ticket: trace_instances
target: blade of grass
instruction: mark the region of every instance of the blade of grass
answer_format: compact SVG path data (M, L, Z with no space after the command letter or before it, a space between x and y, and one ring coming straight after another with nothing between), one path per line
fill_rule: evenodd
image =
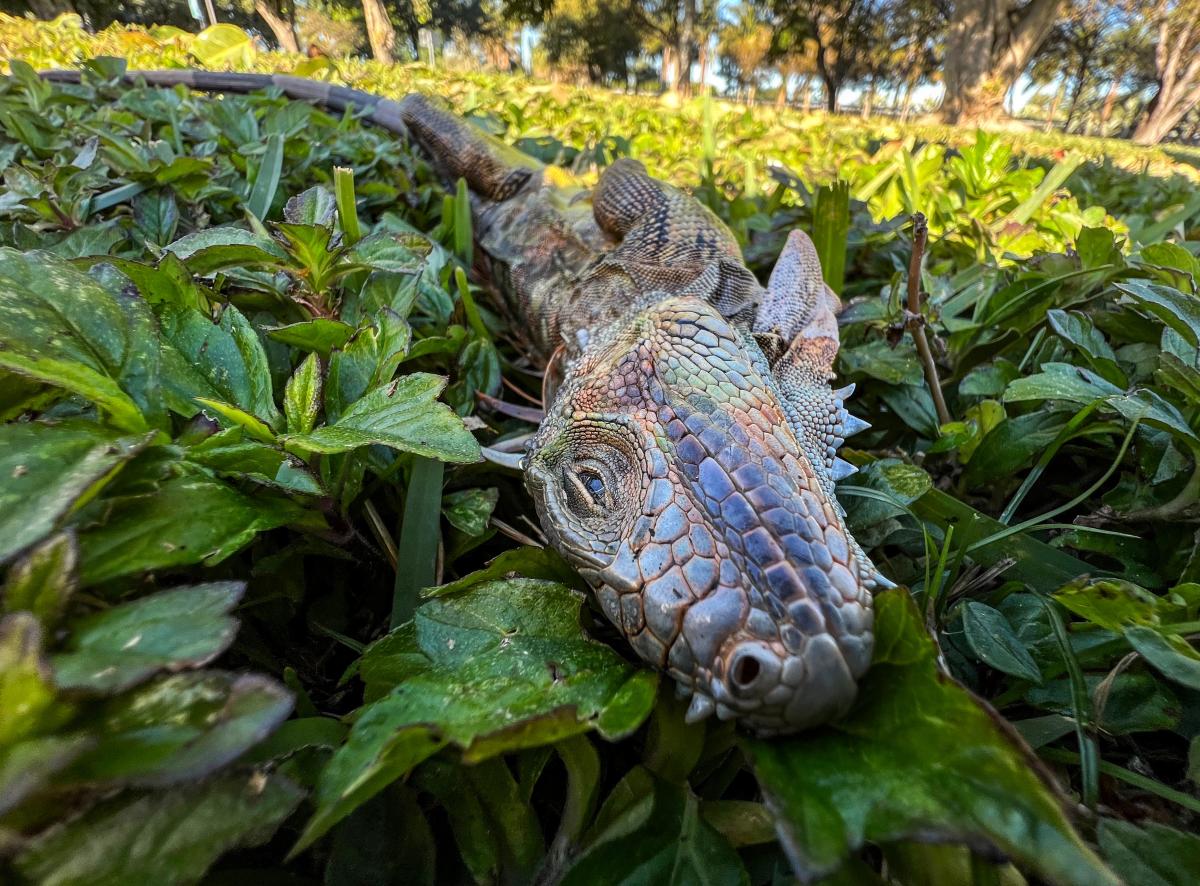
M1008 524L1023 500L1060 448L1074 436L1075 432L1099 405L1104 402L1106 398L1098 398L1077 411L1042 454L1011 499L999 518L1001 523Z
M416 607L420 589L435 585L437 551L440 534L440 515L444 469L444 463L434 459L419 456L414 457L398 540L398 567L395 574L391 627L395 628L411 619Z
M276 133L268 136L265 150L252 188L246 203L246 209L260 219L264 219L269 211L281 178L284 142L283 136Z
M1044 597L1039 597L1051 625L1058 647L1066 665L1071 691L1071 700L1077 739L1080 749L1078 758L1081 769L1082 801L1090 809L1095 811L1099 798L1099 751L1094 737L1095 727L1091 699L1080 665L1069 640L1064 622L1055 604Z
M813 214L813 241L819 257L825 281L836 293L843 289L849 221L849 183L839 180L829 185L820 186L816 191Z
M1051 194L1055 190L1064 183L1083 161L1083 156L1072 155L1058 162L1045 176L1039 186L1032 194L1007 216L992 224L993 230L999 230L1011 222L1025 225Z
M471 211L468 187L464 179L460 178L457 183L456 192L453 203L453 217L454 251L468 268L473 263L473 240Z
M1097 492L1108 480L1120 465L1138 427L1141 421L1140 417L1132 423L1115 458L1103 475L1082 493L1064 504L1042 514L988 536L973 544L967 549L969 553L1013 535L1035 527L1066 511L1074 508Z
M454 271L455 281L464 310L469 324L476 335L485 340L491 339L484 324L477 305L470 291L467 275L462 268L456 267Z
M352 169L345 167L335 167L334 172L335 198L343 235L343 240L346 246L352 246L360 240L362 235L355 202L355 195L354 174Z
M1170 788L1152 779L1106 761L1099 761L1099 771L1114 778L1125 782L1192 811L1200 813L1200 800L1188 794ZM1077 765L1080 761L1079 755L1066 749L1054 748L1042 748L1038 750L1039 756L1051 761Z

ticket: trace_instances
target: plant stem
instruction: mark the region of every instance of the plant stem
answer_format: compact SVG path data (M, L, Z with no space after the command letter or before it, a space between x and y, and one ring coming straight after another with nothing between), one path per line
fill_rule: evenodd
M952 420L944 399L933 355L925 333L924 320L921 310L921 294L920 275L927 238L927 223L924 215L918 212L914 214L913 250L909 268L906 324L913 337L922 363L927 384L931 393L940 424L944 425Z

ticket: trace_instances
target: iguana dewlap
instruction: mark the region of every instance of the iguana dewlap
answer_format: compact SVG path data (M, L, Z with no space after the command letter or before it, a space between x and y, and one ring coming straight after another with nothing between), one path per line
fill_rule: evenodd
M606 169L589 192L417 95L397 103L340 87L290 77L170 71L130 74L151 84L183 84L212 91L245 92L268 86L336 108L359 107L376 123L410 135L448 180L465 177L472 194L475 236L510 300L560 381L522 464L546 536L593 587L601 609L644 660L668 672L691 701L687 719L736 718L763 735L796 731L832 719L849 709L873 653L872 589L888 584L849 535L833 483L852 468L835 457L843 438L866 426L842 407L850 389L830 389L838 343L836 295L824 284L814 246L802 232L792 232L764 291L747 268L732 233L699 202L648 176L640 163L624 158Z

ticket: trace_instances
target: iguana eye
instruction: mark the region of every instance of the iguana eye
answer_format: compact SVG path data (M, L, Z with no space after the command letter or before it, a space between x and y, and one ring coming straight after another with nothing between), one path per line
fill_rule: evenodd
M591 495L593 499L599 501L603 497L605 490L605 485L603 479L597 475L587 472L581 472L581 481L584 489Z

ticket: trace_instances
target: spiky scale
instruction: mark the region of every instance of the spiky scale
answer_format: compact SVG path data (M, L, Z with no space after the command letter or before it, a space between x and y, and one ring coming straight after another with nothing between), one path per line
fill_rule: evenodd
M839 481L856 473L858 469L855 466L841 458L835 458L831 467L830 473L835 482Z
M694 724L702 721L712 715L716 709L716 705L710 697L702 693L698 692L693 695L692 701L685 716L685 722L689 724Z

